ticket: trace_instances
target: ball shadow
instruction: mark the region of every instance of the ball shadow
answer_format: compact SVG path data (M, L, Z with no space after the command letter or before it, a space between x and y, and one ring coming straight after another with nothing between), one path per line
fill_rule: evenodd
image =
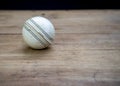
M22 52L25 56L24 59L27 60L35 60L40 59L38 60L42 59L45 59L48 55L48 54L52 52L52 50L50 46L46 48L42 49L34 49L27 46L24 46L23 50L22 48Z

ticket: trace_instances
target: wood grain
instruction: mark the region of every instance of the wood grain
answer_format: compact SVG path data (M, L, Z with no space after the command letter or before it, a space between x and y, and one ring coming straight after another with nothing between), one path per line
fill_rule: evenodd
M0 86L120 86L120 10L78 10L56 11L7 11L1 10L0 13ZM25 21L29 18L35 16L39 15L48 18L54 24L56 31L56 35L53 45L43 50L34 50L28 47L24 42L21 35L22 27Z

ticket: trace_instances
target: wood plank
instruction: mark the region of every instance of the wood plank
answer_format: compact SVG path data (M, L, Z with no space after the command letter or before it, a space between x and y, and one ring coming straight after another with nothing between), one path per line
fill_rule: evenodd
M79 10L57 11L6 11L2 10L4 11L0 11L0 86L17 86L15 85L22 86L119 86L120 84L120 25L120 11L118 10ZM55 27L56 31L56 35L55 39L53 43L50 47L43 50L35 50L28 47L23 40L21 32L23 24L25 20L33 16L37 16L38 15L44 16L52 21Z
M63 33L59 34L57 32L56 37L53 44L52 49L57 50L71 50L75 51L73 50L89 49L118 49L119 51L120 47L120 34L74 34L76 33L72 34L73 33L69 34L71 33L67 34L61 34ZM25 44L23 40L22 35L0 35L1 36L0 39L1 40L0 47L1 47L0 51L2 52L6 52L11 49L15 49L19 48L17 49L21 48L21 49L25 47L23 44ZM6 51L3 50L6 49Z
M120 21L120 15L119 11L114 11L110 10L106 11L91 11L87 10L89 11L25 11L27 12L21 11L0 11L0 33L17 33L21 34L22 27L26 19L30 18L34 16L43 16L51 20L53 23L56 29L56 32L59 33L119 33L120 31L119 27ZM9 29L11 30L8 30Z

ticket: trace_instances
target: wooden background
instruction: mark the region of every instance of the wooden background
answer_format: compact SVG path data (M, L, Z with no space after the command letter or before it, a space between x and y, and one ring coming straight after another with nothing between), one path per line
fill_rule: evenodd
M0 86L120 86L120 11L118 10L71 10L67 11L0 11ZM43 16L49 19L54 24L56 31L56 36L53 44L49 48L42 50L34 50L28 47L23 41L21 33L23 24L25 21L27 19L34 16L39 16L37 15Z

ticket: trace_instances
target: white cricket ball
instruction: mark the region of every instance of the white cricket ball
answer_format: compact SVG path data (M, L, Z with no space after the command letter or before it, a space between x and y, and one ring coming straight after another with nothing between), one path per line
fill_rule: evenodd
M55 30L53 25L49 20L45 18L40 16L35 16L37 17L33 17L27 20L24 24L22 32L23 38L24 40L31 48L36 49L42 49L47 47L52 44L52 42L55 36Z

